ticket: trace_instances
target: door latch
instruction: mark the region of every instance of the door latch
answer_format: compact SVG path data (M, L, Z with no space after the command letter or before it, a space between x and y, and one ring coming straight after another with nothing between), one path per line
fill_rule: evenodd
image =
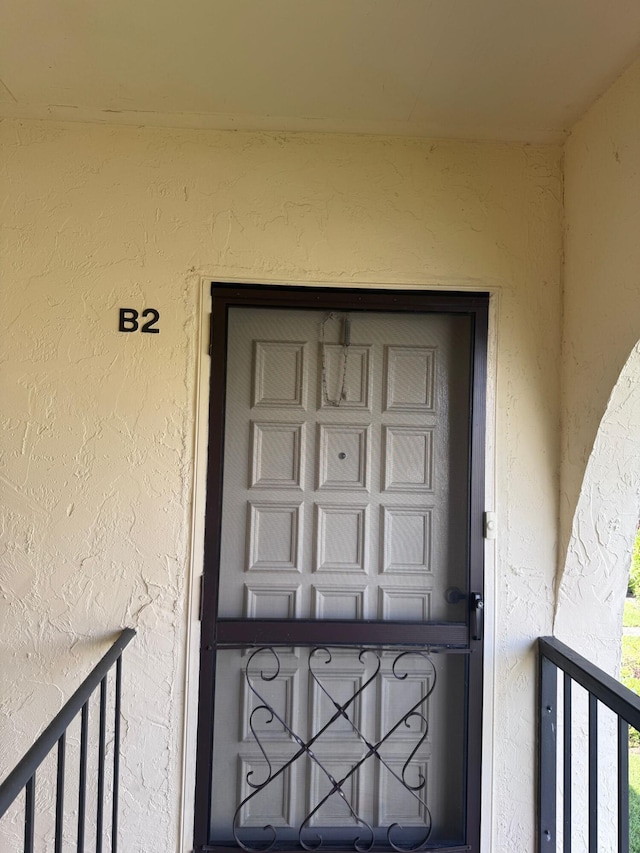
M471 593L470 599L471 617L472 615L471 631L472 639L476 641L481 641L483 634L484 610L484 601L481 593Z

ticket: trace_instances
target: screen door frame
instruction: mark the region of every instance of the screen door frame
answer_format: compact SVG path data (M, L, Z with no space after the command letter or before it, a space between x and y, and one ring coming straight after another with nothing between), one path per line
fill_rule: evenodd
M209 410L209 435L203 578L201 601L201 636L195 797L194 848L199 853L217 849L210 836L213 765L213 731L216 649L248 643L258 646L285 642L292 645L331 644L338 630L346 643L355 644L389 643L389 624L378 620L354 621L345 626L342 620L279 620L276 631L275 620L223 619L217 618L223 484L228 310L232 307L307 309L344 312L351 311L452 314L469 316L471 327L471 348L469 412L467 516L469 610L466 622L441 624L429 623L394 623L394 645L444 646L468 653L467 687L465 844L452 850L479 851L480 840L481 741L482 729L483 639L472 604L472 595L484 597L485 436L489 292L467 292L244 285L213 282L212 291L211 341L210 345L211 367Z

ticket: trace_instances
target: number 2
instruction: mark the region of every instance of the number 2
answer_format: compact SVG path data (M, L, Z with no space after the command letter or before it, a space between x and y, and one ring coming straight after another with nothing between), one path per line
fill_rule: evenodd
M143 318L150 316L152 318L142 325L141 332L144 333L158 334L160 332L159 328L154 328L155 324L159 321L159 313L156 309L148 308L141 313Z

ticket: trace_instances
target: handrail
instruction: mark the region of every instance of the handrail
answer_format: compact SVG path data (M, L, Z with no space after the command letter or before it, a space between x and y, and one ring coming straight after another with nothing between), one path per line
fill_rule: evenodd
M640 697L621 683L565 644L553 637L542 637L538 639L540 653L565 672L574 680L633 727L640 731Z
M538 722L537 853L557 850L557 805L561 800L561 820L565 850L571 850L571 839L576 823L572 805L575 780L573 770L573 734L572 686L574 682L587 691L586 728L583 720L579 728L581 741L586 747L588 770L584 781L588 798L588 811L584 826L588 833L588 851L594 853L599 849L600 759L598 713L600 704L610 709L617 720L617 746L612 759L616 766L617 786L617 848L620 853L629 853L629 725L640 731L640 697L571 648L553 637L542 637L538 639L539 659ZM562 696L560 701L558 671L563 673ZM563 784L558 785L560 772ZM561 718L562 725L559 731L558 724ZM559 762L560 749L563 757Z
M125 628L111 647L15 767L0 785L0 819L33 776L36 769L50 752L110 669L136 634L135 629Z

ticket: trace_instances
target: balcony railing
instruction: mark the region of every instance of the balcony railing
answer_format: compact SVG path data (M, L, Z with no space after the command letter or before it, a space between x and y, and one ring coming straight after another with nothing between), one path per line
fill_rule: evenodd
M78 851L85 851L87 800L87 770L90 745L89 708L91 697L99 689L99 699L95 819L95 834L93 847L97 853L102 853L105 833L105 800L108 679L110 671L115 665L115 675L113 679L113 724L110 734L113 745L113 763L111 777L111 816L110 845L111 853L117 853L118 819L118 795L119 783L122 652L136 634L134 629L124 629L113 645L0 786L0 820L24 790L24 853L33 853L36 828L36 773L52 750L57 746L57 758L54 803L55 814L53 848L54 853L62 853L64 835L67 731L74 719L80 714L80 738L78 767L73 769L77 790L75 844Z
M629 726L640 731L640 697L560 641L548 637L539 639L538 853L570 853L577 835L581 844L572 848L596 853L605 849L629 853ZM606 821L599 819L603 813L614 819ZM579 743L587 748L579 752Z

